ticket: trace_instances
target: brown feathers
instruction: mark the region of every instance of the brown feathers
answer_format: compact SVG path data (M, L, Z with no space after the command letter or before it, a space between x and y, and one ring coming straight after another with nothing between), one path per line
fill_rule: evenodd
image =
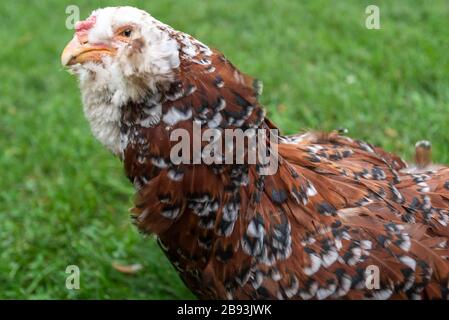
M257 99L261 88L259 83L241 73L217 51L208 55L202 52L192 59L183 60L176 81L163 91L159 101L147 101L140 105L130 104L125 109L122 128L128 142L124 155L126 173L139 192L133 214L137 225L143 232L156 234L163 249L189 287L201 298L218 299L330 299L447 298L449 269L447 240L449 236L449 169L441 166L433 171L421 170L430 164L429 149L423 145L417 147L417 166L421 171L407 171L406 165L399 157L361 141L353 140L335 133L309 133L281 138L277 144L279 167L275 175L260 175L260 164L174 164L170 159L170 151L174 144L169 137L173 129L182 128L193 134L193 122L200 123L202 132L206 129L268 129L276 127L267 119ZM161 116L150 125L139 125L140 118L161 104ZM368 277L371 271L375 273L374 278Z

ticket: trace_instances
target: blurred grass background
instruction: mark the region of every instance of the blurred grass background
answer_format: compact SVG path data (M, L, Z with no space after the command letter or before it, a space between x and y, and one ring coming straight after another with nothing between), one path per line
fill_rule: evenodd
M133 188L124 177L121 164L95 141L83 116L76 81L60 67L59 57L62 49L74 32L65 28L66 5L78 4L83 20L96 7L130 4L145 9L164 22L193 35L209 45L220 49L242 70L264 81L263 102L273 120L288 134L305 128L329 130L339 127L347 127L351 136L367 140L410 159L415 141L422 139L433 141L435 161L449 163L449 89L448 32L449 3L445 0L349 1L313 0L309 1L203 0L88 1L34 1L17 0L2 2L0 10L0 298L50 299L61 298L86 299L94 298L127 299L192 298L151 237L144 239L131 224L127 211L130 206ZM365 25L365 7L375 3L381 8L381 30L366 30ZM81 290L73 291L65 289L66 265L79 265L81 272ZM133 275L121 274L110 265L114 261L124 264L141 263L144 269Z

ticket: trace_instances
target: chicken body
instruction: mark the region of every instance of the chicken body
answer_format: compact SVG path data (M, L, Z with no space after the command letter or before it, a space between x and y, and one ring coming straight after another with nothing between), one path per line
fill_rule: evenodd
M134 213L137 225L144 231L157 234L161 246L188 286L201 298L227 299L304 299L347 298L351 299L424 298L447 298L447 284L449 272L448 249L449 168L433 167L409 170L400 158L365 143L332 133L310 133L289 137L279 137L279 170L273 175L260 175L258 165L170 165L169 152L173 146L165 126L161 125L148 129L124 126L138 137L144 137L145 145L131 144L125 151L125 165L129 178L141 188ZM229 115L242 114L242 127L273 128L273 124L266 119L258 102L252 79L242 75L219 53L213 53L214 72L199 70L203 66L185 65L177 87L181 98L163 103L164 110L192 105L193 117L207 125L218 111L224 116L220 125L229 129ZM176 126L191 131L191 120L178 122ZM131 112L124 123L137 123L138 114ZM226 100L226 106L221 112L214 109L219 99ZM254 107L248 118L245 109L249 106ZM193 85L196 92L185 95ZM208 117L201 118L206 107ZM225 83L217 87L218 78ZM140 165L139 158L149 160ZM130 105L130 110L140 109Z
M400 158L364 142L350 139L335 133L309 133L288 137L279 136L277 143L266 140L269 150L277 150L278 169L272 174L262 174L263 163L174 164L171 153L176 143L170 136L177 129L183 129L192 137L195 124L201 124L201 130L265 130L277 128L266 117L258 98L261 92L261 83L243 74L220 53L212 50L193 38L158 22L147 14L134 8L108 8L97 12L85 23L64 53L62 61L79 75L86 114L98 139L123 160L126 174L137 190L136 205L132 212L135 223L142 232L156 235L162 248L189 288L201 298L212 299L448 299L449 253L447 242L449 235L449 168L442 166L408 168ZM193 151L191 158L203 156Z

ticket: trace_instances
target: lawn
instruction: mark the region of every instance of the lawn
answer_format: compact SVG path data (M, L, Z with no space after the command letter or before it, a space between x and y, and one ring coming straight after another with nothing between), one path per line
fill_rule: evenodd
M121 164L92 137L82 111L76 80L64 71L59 62L60 52L74 32L65 28L65 8L74 1L34 1L17 0L3 2L0 8L0 251L0 299L45 299L141 299L192 298L151 237L143 238L132 225L127 209L132 206L133 189L124 176ZM234 0L230 1L178 0L112 1L76 1L84 19L95 7L124 4L131 4L147 10L162 21L191 34L213 47L219 48L242 70L264 81L262 101L270 116L287 134L308 128L328 130L345 126L351 136L367 140L411 159L416 140L427 139L433 143L435 161L449 163L449 86L448 33L449 4L446 0L350 1L280 1ZM381 30L365 29L365 6L376 3L381 8ZM80 290L68 290L65 285L67 265L77 265L81 272ZM121 273L111 266L113 262L125 265L140 263L144 268L135 274Z

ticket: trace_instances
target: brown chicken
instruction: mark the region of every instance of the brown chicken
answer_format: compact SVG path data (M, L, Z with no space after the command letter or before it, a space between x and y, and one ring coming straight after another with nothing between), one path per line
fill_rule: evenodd
M179 272L186 285L201 299L448 299L449 253L447 242L449 236L449 168L430 164L430 146L423 141L417 145L417 164L410 168L399 157L361 141L342 136L339 132L303 134L289 137L273 134L275 126L268 120L258 100L262 84L240 72L221 54L188 35L159 22L144 11L128 7L97 9L88 19L77 24L75 36L63 52L62 63L79 78L85 114L97 139L122 160L128 177L138 191L132 216L140 231L156 235L162 249ZM266 155L274 156L277 171L266 173L268 164L259 160L250 164L249 155L254 148L246 141L241 146L243 163L233 155L228 163L215 148L208 156L216 161L208 164L204 161L207 139L199 142L200 152L192 141L185 152L198 161L174 162L173 151L180 141L171 139L178 128L192 136L198 125L202 134L211 129L219 136L227 129L253 133L267 130L261 141L266 145ZM229 148L229 144L219 142L216 146Z

